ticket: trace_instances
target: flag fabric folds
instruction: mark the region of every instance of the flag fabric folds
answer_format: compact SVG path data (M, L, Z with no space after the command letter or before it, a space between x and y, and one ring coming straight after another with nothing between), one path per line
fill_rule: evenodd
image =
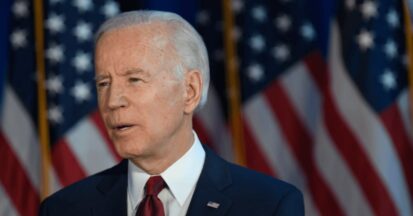
M10 33L7 38L9 45L9 60L5 84L1 114L0 157L2 161L0 167L0 215L36 215L42 194L42 187L46 186L52 192L73 182L111 166L119 160L104 131L104 127L97 112L93 66L93 36L99 25L104 20L120 12L118 3L110 0L99 3L90 1L30 1L20 0L11 2ZM38 80L36 58L37 54L35 32L41 26L36 26L34 8L40 2L44 13L43 31L45 72L46 76L44 80ZM39 139L39 121L47 121L52 165L47 171L50 185L42 185L44 180L41 175L41 155ZM44 84L47 97L47 115L38 116L38 96L37 89L40 82Z
M235 152L244 152L243 165L289 182L300 188L304 195L306 215L413 215L413 150L408 75L409 60L406 39L406 15L403 1L369 0L354 1L298 0L259 1L231 0L229 5L219 1L191 1L186 5L185 0L157 1L139 1L140 8L171 10L181 14L197 28L208 47L211 69L211 84L207 105L196 113L194 126L202 142L208 145L228 160L235 161ZM128 8L113 0L98 1L86 0L55 0L41 1L11 0L8 30L1 33L7 41L7 64L0 113L0 215L36 215L42 195L42 188L46 186L53 192L78 180L116 164L120 159L111 144L97 110L93 66L93 34L104 20ZM36 45L34 10L35 2L42 2L43 16L45 79L40 81L37 76ZM41 154L39 139L39 121L48 121L51 167L47 169L49 184L45 185L42 177ZM242 134L233 134L229 123L232 110L229 99L235 90L240 94ZM38 82L44 82L47 99L46 115L39 115ZM237 63L239 87L230 84L225 66L229 61ZM231 33L236 52L230 56L226 51L225 31ZM225 9L232 10L233 26L224 24ZM244 145L233 144L234 136L241 136Z
M211 118L221 115L224 119L221 123L228 126L228 95L232 91L225 82L224 63L230 61L237 61L241 86L243 135L247 166L293 183L304 192L307 215L412 215L413 152L411 120L409 109L406 39L403 6L403 1L379 1L375 0L330 2L297 0L293 1L248 1L234 0L231 5L235 15L235 22L232 30L237 46L237 59L227 59L224 53L222 6L205 1L200 7L197 17L197 24L210 52L212 87L208 106L197 116L201 123L206 121L206 132L211 140L226 127L211 123ZM216 141L215 146L226 151L227 142ZM322 8L319 15L310 9Z

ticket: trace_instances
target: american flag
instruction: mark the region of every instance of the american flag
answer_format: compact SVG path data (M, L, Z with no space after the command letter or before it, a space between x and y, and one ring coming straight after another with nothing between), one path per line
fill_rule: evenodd
M97 111L96 97L93 67L93 47L94 33L104 20L119 13L120 9L118 3L112 0L100 1L80 0L66 1L58 0L42 1L16 0L11 3L10 32L8 39L9 43L9 66L7 72L7 80L4 86L4 93L1 113L0 158L0 215L37 215L37 209L40 203L42 187L41 166L41 153L39 141L39 121L47 121L52 166L49 170L50 192L55 191L73 182L111 166L119 160L104 131L104 127ZM36 57L40 53L34 49L39 45L34 31L42 27L35 24L34 4L43 2L43 30L45 43L43 48L45 67L45 80L39 80ZM47 97L47 110L44 110L45 115L38 115L38 105L40 101L37 90L40 81L44 84Z
M405 42L405 27L402 1L355 0L337 1L333 4L327 1L284 0L274 1L250 1L234 0L231 5L236 18L232 30L236 42L239 79L241 83L243 136L245 144L247 166L293 183L304 192L306 215L413 215L413 150L411 120L409 110L407 52ZM198 27L206 42L211 60L212 88L209 101L216 104L207 106L198 117L207 122L221 109L220 116L228 116L228 86L225 81L224 64L230 60L224 53L222 6L206 0L197 16ZM330 16L320 22L313 9ZM210 134L214 134L222 128L209 125ZM328 23L329 29L324 29L322 23ZM221 145L219 139L215 146Z
M244 142L246 166L290 182L300 188L304 194L307 215L413 215L413 149L407 78L408 61L405 40L405 25L402 1L356 0L337 1L333 8L326 8L326 0L231 1L230 7L235 19L232 27L224 25L223 3L219 1L169 1L153 0L141 5L145 8L171 10L181 13L195 25L206 42L210 57L212 82L207 105L195 116L194 123L200 139L228 160L235 160L235 150L239 146L232 144L233 136L229 125L230 107L228 100L232 90L227 82L225 64L235 59L238 66L241 100L242 138ZM47 121L51 153L50 192L111 166L120 159L113 150L97 111L93 75L93 33L103 20L122 11L115 1L69 0L44 0L44 48L46 80L38 80L35 48L36 44L33 5L35 1L17 0L11 3L8 65L1 112L0 151L0 215L36 215L42 189L41 166L41 153L39 141L39 121ZM47 96L47 109L44 116L38 114L38 82L45 83ZM237 51L234 56L226 55L224 35L225 28L230 28ZM314 9L326 9L331 16L325 16L321 22ZM331 22L328 29L321 24Z

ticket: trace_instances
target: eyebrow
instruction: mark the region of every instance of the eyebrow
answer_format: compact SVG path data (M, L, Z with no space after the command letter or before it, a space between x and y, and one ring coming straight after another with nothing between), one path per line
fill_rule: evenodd
M98 75L94 77L94 80L97 81L104 79L109 77L109 75L105 74L103 75Z
M150 75L147 72L140 68L131 68L133 69L128 69L124 72L123 72L119 75L124 76L126 76L136 74L142 74L148 76ZM108 74L104 74L102 75L98 75L94 77L95 82L96 81L104 79L110 77L110 75Z
M124 76L135 74L147 74L147 72L140 68L134 68L132 69L127 69L124 73L120 74Z

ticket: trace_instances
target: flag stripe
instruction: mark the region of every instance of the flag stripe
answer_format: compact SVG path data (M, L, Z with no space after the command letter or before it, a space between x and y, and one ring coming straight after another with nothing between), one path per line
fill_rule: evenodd
M86 175L90 175L103 170L114 165L117 162L108 148L105 141L102 138L99 132L88 117L82 120L71 130L66 134L66 139L68 146L80 164L86 172ZM95 158L91 161L90 158Z
M346 215L356 215L362 212L362 215L373 215L368 203L365 199L356 181L341 160L341 156L336 152L331 142L326 142L326 135L320 124L315 124L320 121L320 113L321 99L317 85L313 80L312 76L305 64L300 62L292 67L280 78L282 87L296 110L300 118L305 124L312 137L316 137L315 148L316 155L315 156L317 166L323 176L339 202ZM317 52L309 55L309 60L306 61L314 63L313 59L321 59ZM319 72L318 83L322 82L320 79L322 75L321 69L313 70ZM325 161L329 161L329 165L325 165ZM320 148L321 144L326 147ZM313 134L315 130L318 134ZM347 194L353 194L349 197ZM295 178L300 178L296 176Z
M268 101L275 113L280 124L280 127L294 153L296 158L304 172L309 177L308 179L310 190L314 196L314 200L322 215L344 215L344 213L337 201L331 190L326 183L315 166L315 162L312 153L313 141L301 121L294 112L295 108L291 105L287 96L279 83L270 86L265 92ZM279 106L279 104L283 104L283 106ZM325 202L329 202L327 206Z
M313 134L316 138L315 143L316 143L315 150L316 154L315 156L318 166L318 168L334 192L334 193L347 215L356 215L360 212L364 212L360 215L371 215L373 214L368 202L365 199L364 194L361 193L361 189L348 168L340 154L336 150L335 145L331 140L325 129L324 122L320 116L321 124L312 130L317 130L317 134ZM318 89L323 91L327 91L327 76L325 64L317 51L309 55L305 58L306 74L311 76L305 79L314 80L314 84L318 86L309 88L311 89ZM321 110L321 108L316 108L310 115L314 115L318 116L316 110ZM299 85L296 82L293 86ZM324 162L329 161L328 165ZM348 196L347 194L352 194L352 196ZM295 107L303 105L296 105ZM314 96L308 97L313 98Z
M60 139L54 146L52 153L52 161L56 171L58 177L62 186L66 186L71 184L85 177L86 173L81 166L77 160L76 156L72 153L65 139Z
M65 2L58 4L46 1L41 4L35 4L30 1L12 0L6 11L10 11L11 18L7 22L11 32L4 35L9 68L5 68L7 83L2 86L1 118L1 138L8 142L1 141L0 158L5 161L0 162L0 195L5 197L0 199L0 215L37 215L40 198L48 195L44 189L50 187L53 192L94 172L108 168L117 161L116 155L99 129L99 122L93 119L96 108L95 91L93 87L93 69L91 60L93 49L93 33L104 20L118 13L120 8L116 1L108 0L103 4L96 4L92 2L90 6L97 10L83 11L84 7L81 3ZM38 135L45 127L50 129L51 133L41 137L47 145L42 147L51 148L52 152L40 152L41 148ZM42 160L52 154L52 169L41 170ZM39 78L35 63L42 63L45 74ZM39 42L39 34L44 35L47 39L42 46ZM40 89L43 91L40 99L35 91ZM33 23L34 18L44 29ZM45 105L39 109L39 100ZM9 208L4 206L4 203L11 203ZM9 148L6 152L3 147ZM86 162L85 155L89 157ZM40 11L45 13L36 13Z
M284 74L280 78L282 87L296 110L299 117L305 125L307 130L311 135L314 134L315 126L317 121L319 117L321 102L320 92L313 80L310 73L308 73L307 68L304 63L301 62L295 65L294 65Z
M297 171L298 169L295 160L289 150L290 149L282 133L273 113L264 97L260 95L257 95L245 104L244 109L244 119L247 130L251 139L256 140L255 142L263 153L269 165L278 175L288 177L286 170ZM272 133L266 133L267 129Z
M18 212L16 210L14 206L10 200L4 189L2 184L0 184L0 215L7 216L18 216Z
M110 150L116 161L120 161L122 159L117 152L107 132L103 121L100 115L99 111L96 111L91 113L90 117L92 121L96 127L100 134L104 140L109 150Z
M31 182L34 186L36 191L40 189L40 154L39 150L38 137L34 128L33 124L30 119L31 119L25 111L22 104L20 102L12 89L8 86L6 86L4 94L4 104L1 116L1 126L4 136L9 142L10 146L27 174Z
M400 112L398 108L397 103L395 103L386 110L387 111L382 112L380 116L384 126L385 126L391 138L401 162L404 174L409 190L411 197L413 194L413 169L410 167L413 163L413 147L407 135L407 132L402 121Z
M265 156L261 149L260 149L256 139L253 136L250 128L248 123L246 121L244 116L243 119L243 130L244 136L243 134L245 144L245 148L246 156L245 154L246 162L246 166L257 171L273 176L277 176L276 171L270 167L270 164L268 160L269 158L273 158L273 156L269 157L265 157Z
M217 94L214 87L210 86L208 93L208 101L205 105L200 111L196 113L196 117L201 121L203 126L208 134L214 135L210 137L211 141L213 142L214 148L222 157L229 161L234 161L233 147L231 143L231 139L228 127L225 122Z
M211 137L212 137L208 132L202 123L202 122L196 115L193 119L193 127L197 134L201 142L202 143L207 145L215 151L216 151L215 146L210 138Z
M352 174L351 171L345 162L345 158L340 155L326 130L325 125L321 124L317 129L315 150L314 149L317 166L333 191L346 215L360 215L367 216L374 215L369 203L366 199L357 181ZM351 196L347 195L351 193Z
M304 59L305 64L306 68L309 68L305 71L308 71L311 76L311 79L316 85L319 90L321 96L323 96L324 92L328 92L328 81L327 66L325 62L319 52L311 52L311 53L307 55Z
M410 141L410 144L413 145L412 143L413 139L412 134L413 128L411 122L412 117L411 117L409 101L409 92L408 90L404 90L406 91L402 92L398 99L397 103L400 114L402 117L402 119L403 125L406 131L408 132L407 135Z
M51 194L61 189L62 187L62 185L58 177L56 172L55 167L52 166L49 173L50 174L49 179L50 177L50 184L51 184L49 189Z
M337 148L351 169L352 169L353 173L358 180L366 196L377 215L397 215L397 211L389 194L369 160L367 156L360 147L361 144L357 141L350 129L346 126L342 118L336 111L336 106L327 92L325 96L326 99L323 107L325 111L324 122L331 137ZM357 160L353 159L357 158Z
M303 192L304 196L306 215L319 215L308 190L307 185L307 180L292 154L288 145L283 138L279 126L275 120L274 114L265 100L262 96L256 96L244 105L244 118L245 136L248 140L253 138L253 142L247 142L249 148L256 148L262 155L258 155L254 151L250 151L247 147L247 158L251 158L256 163L267 168L249 166L249 167L260 170L270 169L270 171L265 171L267 174L273 172L275 177L276 176L287 181L294 181L295 185ZM266 132L271 130L271 133Z
M363 150L360 148L360 144L354 137L353 133L348 128L344 122L342 117L337 113L337 108L333 101L332 97L327 86L327 82L328 78L323 77L322 74L328 74L320 69L326 69L326 67L320 65L325 64L316 56L312 56L312 60L306 60L309 70L319 86L320 89L322 89L325 103L323 105L324 123L331 137L337 148L341 153L342 157L346 160L353 173L358 180L359 183L376 214L381 212L390 215L395 215L397 212L393 202L389 194ZM337 96L338 99L343 98L353 98L347 94L349 90L342 92L347 95L343 95ZM386 206L379 203L385 202ZM354 160L354 158L359 158L358 160ZM345 103L349 103L348 99ZM379 196L378 194L383 194Z
M0 164L0 180L7 193L20 215L36 215L37 210L40 202L39 197L38 190L36 190L30 181L25 170L19 160L15 155L14 151L10 147L9 143L6 139L3 134L0 133L0 157L2 161Z
M246 103L244 107L244 122L246 135L244 136L248 139L253 139L257 149L263 154L261 155L255 156L253 151L247 151L247 156L256 161L255 163L261 163L266 162L268 167L273 170L274 174L280 178L292 183L301 189L305 198L305 207L308 215L319 215L309 191L306 177L303 172L299 167L292 153L281 132L274 115L268 104L263 96L258 95ZM266 132L271 130L271 133Z
M328 111L335 112L337 109L337 116L342 122L344 135L351 135L351 137L343 136L356 145L348 152L347 158L349 163L353 163L354 169L361 169L359 175L359 180L363 182L363 188L370 188L365 192L369 194L370 200L376 211L382 213L381 209L387 209L391 212L407 215L412 214L408 189L399 159L395 151L393 144L380 120L372 111L358 93L345 70L341 57L341 50L339 46L339 39L337 26L333 25L333 34L331 38L330 62L332 75L331 85L332 95L326 94L326 101L331 100ZM361 159L370 164L359 164L359 161L351 160L355 156L366 157ZM335 97L337 106L334 104L335 109L331 109L332 101ZM332 121L330 125L339 125L336 121ZM368 170L362 170L358 165L368 168ZM349 146L349 143L342 143L343 147ZM358 154L353 154L356 149ZM386 207L381 203L387 203ZM368 178L365 178L367 174Z

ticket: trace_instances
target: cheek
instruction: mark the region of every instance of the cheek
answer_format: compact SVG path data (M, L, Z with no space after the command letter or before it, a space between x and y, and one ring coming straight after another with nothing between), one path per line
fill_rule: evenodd
M157 118L160 124L163 124L168 127L172 124L176 124L182 116L183 112L183 98L181 97L182 93L181 94L181 89L176 86L173 88L168 88L161 94L156 95L154 102L156 100L154 109L158 113L153 114L158 116Z
M97 97L98 107L101 112L103 112L105 109L107 102L107 96L105 91L104 90L100 90L100 92L98 89Z
M104 102L104 91L102 90L97 89L96 92L97 90L97 99L98 105L100 108L101 104L104 104L101 102Z
M157 95L157 99L162 103L165 103L166 106L173 108L179 107L183 101L183 90L181 85L175 81L171 81L171 82L166 84L162 86L162 91Z
M106 98L99 94L98 93L98 98L97 96L98 102L98 107L100 114L101 117L106 127L106 120L109 113L107 112L108 110L106 107Z

